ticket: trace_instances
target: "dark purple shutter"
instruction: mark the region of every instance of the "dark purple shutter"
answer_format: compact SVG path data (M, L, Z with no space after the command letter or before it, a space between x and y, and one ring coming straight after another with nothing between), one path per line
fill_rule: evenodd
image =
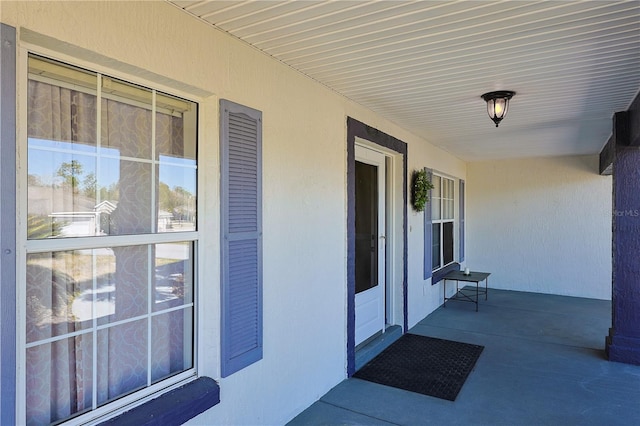
M15 424L16 378L16 267L16 118L16 28L0 23L0 188L1 201L0 208L0 305L2 314L0 318L0 371L1 375L0 424Z
M263 337L262 322L262 204L261 140L262 125L262 112L221 99L221 172L222 290L222 324L221 337L222 377L226 377L262 358Z

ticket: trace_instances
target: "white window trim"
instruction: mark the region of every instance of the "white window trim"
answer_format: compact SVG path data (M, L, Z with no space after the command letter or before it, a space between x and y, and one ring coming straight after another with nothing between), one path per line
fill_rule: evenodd
M432 273L440 270L454 263L458 260L457 248L459 247L458 234L458 215L456 214L458 203L457 196L459 196L456 186L457 179L451 176L433 170L432 175L433 177L438 176L440 179L440 219L431 219L431 224L438 224L440 228L440 251L439 255L440 261L440 266L436 268L432 268ZM444 223L453 223L453 258L451 262L444 264L443 243L443 233L442 231ZM453 211L453 217L450 219L442 219L443 215L444 206L443 199L444 201L442 186L443 188L443 178L452 181L453 191L453 200L454 204ZM446 198L447 201L452 199Z
M194 245L193 255L194 259L193 273L194 277L193 300L193 367L91 411L68 420L62 424L97 424L131 409L210 372L203 372L201 335L202 316L206 310L201 307L200 300L207 300L208 295L202 295L205 286L200 285L200 278L209 274L203 274L204 262L198 262L205 244L200 231L207 215L204 200L203 168L198 167L196 173L198 208L196 227L199 231L58 239L48 240L27 240L27 220L28 210L27 177L28 171L27 154L28 150L27 141L28 58L30 54L46 57L59 62L86 69L101 75L103 73L121 80L153 89L154 101L156 92L163 92L198 103L197 128L198 141L196 157L198 166L201 162L204 114L202 106L210 103L207 98L156 82L125 73L25 42L21 42L17 50L16 79L17 110L16 149L17 160L16 197L16 300L16 424L26 424L26 287L26 267L28 254L55 250L86 248L126 246L175 242L192 241ZM155 125L151 130L155 134Z

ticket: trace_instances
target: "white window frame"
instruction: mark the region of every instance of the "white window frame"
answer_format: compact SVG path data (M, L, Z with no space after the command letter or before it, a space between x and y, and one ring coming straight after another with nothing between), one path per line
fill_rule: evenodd
M201 264L198 260L202 247L201 234L202 216L203 171L199 166L202 144L198 142L196 155L197 219L195 231L108 236L65 238L46 240L27 240L27 176L28 172L27 153L28 149L27 118L28 57L32 54L48 58L61 63L89 70L99 76L106 75L148 88L152 91L154 100L157 91L186 99L198 105L197 134L198 140L202 140L201 116L203 112L200 106L207 101L201 97L156 82L145 80L129 74L106 69L102 66L24 43L18 50L17 73L17 158L16 261L16 375L16 424L26 424L26 275L27 255L41 252L157 244L188 241L193 243L193 300L191 304L193 311L192 327L193 337L192 350L193 364L191 368L101 406L89 412L69 419L61 424L98 424L155 398L160 394L179 387L197 378L199 367L199 327L201 312L199 300L201 300L199 281ZM154 101L152 116L154 124L156 110ZM155 133L155 124L152 128Z
M440 240L439 245L440 249L439 253L440 265L436 267L432 265L432 272L435 272L457 261L456 248L458 245L456 227L456 191L455 187L456 179L434 171L432 176L440 178L440 186L439 191L440 195L437 199L440 206L440 211L439 218L435 220L432 216L431 226L438 225L440 232L439 231ZM444 264L444 235L443 228L445 223L452 223L452 244L453 254L451 262ZM445 205L444 200L453 202L452 218L443 219L444 215ZM451 198L445 198L443 189L445 179L449 181L453 190L453 194ZM433 203L437 200L432 195L431 199L431 203ZM434 180L432 177L432 183Z

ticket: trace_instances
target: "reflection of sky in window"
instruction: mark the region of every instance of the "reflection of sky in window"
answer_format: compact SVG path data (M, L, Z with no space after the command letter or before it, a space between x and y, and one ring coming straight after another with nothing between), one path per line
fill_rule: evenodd
M108 158L104 159L101 159L101 165L99 181L98 183L100 186L107 187L118 182L120 178L119 160Z
M107 187L118 182L120 177L119 162L120 154L118 149L101 147L100 150L95 146L78 143L29 138L28 142L29 150L29 174L40 176L44 183L51 183L49 177L54 178L61 164L75 160L82 164L83 176L96 172L96 158L99 152L101 159L101 165L98 186ZM196 195L196 160L161 155L159 167L160 180L168 185L172 189L179 186Z
M91 156L75 153L60 151L48 151L36 149L29 149L29 173L39 177L42 183L46 184L50 184L63 179L57 173L62 164L74 161L78 163L82 166L82 174L76 176L80 181L88 175L95 172L95 156Z
M171 164L163 164L163 155L160 158L161 163L159 165L159 177L161 182L165 183L172 189L179 186L191 193L192 195L196 195L196 169L194 160L171 158Z

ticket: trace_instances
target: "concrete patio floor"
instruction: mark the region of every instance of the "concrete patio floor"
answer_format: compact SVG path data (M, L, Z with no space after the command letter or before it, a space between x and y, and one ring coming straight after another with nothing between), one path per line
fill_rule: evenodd
M353 378L343 381L289 423L289 425L566 425L640 425L640 367L607 361L604 354L604 341L611 323L611 302L599 300L489 289L488 301L482 300L477 314L474 304L453 301L435 311L411 329L411 333L482 345L486 347L454 402L405 391Z

